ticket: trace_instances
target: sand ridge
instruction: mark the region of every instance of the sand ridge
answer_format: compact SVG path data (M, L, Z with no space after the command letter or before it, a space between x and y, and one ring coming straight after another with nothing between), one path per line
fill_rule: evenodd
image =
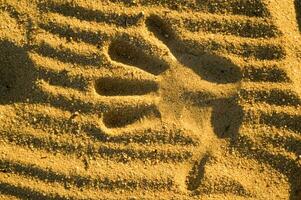
M300 10L299 1L257 0L231 0L227 1L211 0L100 0L96 1L82 0L63 1L59 0L11 1L0 1L0 120L0 199L206 199L282 199L297 200L301 198L301 150L300 69L299 20Z

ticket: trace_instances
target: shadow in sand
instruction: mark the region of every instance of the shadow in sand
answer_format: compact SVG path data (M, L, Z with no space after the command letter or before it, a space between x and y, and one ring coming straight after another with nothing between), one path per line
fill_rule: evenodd
M10 104L18 102L24 102L28 99L32 97L33 88L36 75L36 71L24 48L19 47L12 43L8 41L1 41L0 44L0 92L1 96L0 100L0 104Z
M4 105L18 103L31 103L44 104L48 103L55 107L59 108L73 112L77 110L82 110L82 112L88 112L94 108L86 106L87 107L82 106L80 102L74 105L67 99L62 96L54 97L46 93L40 89L37 85L37 80L43 80L55 84L66 86L70 85L69 80L64 72L53 74L50 72L37 68L29 57L28 51L32 48L30 47L20 47L9 41L5 40L0 41L0 104ZM77 82L81 83L84 82L80 80Z
M200 159L200 161L195 162L192 169L190 171L188 176L187 177L186 183L187 185L187 189L190 191L196 191L200 185L204 177L205 169L204 169L209 159L209 155L206 155Z
M300 33L301 31L301 0L295 0L294 2L295 6L296 18L298 25Z

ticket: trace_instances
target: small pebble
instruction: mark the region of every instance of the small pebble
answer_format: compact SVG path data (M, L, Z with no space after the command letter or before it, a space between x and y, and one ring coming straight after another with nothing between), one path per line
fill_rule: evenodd
M34 116L33 121L35 124L37 121L37 120Z
M70 119L74 119L75 117L79 116L79 112L77 111L75 112L71 115Z

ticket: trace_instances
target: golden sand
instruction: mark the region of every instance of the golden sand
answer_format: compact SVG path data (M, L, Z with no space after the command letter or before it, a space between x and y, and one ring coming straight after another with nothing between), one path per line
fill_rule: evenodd
M301 0L91 0L0 0L0 199L66 200L71 199L155 199L254 200L301 200L301 42L299 22L301 25Z

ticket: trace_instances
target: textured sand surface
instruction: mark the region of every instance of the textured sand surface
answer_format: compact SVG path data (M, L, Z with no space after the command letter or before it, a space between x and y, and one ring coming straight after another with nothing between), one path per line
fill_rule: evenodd
M71 199L167 199L242 200L301 200L301 4L300 0L48 0L0 0L0 199L66 200Z

